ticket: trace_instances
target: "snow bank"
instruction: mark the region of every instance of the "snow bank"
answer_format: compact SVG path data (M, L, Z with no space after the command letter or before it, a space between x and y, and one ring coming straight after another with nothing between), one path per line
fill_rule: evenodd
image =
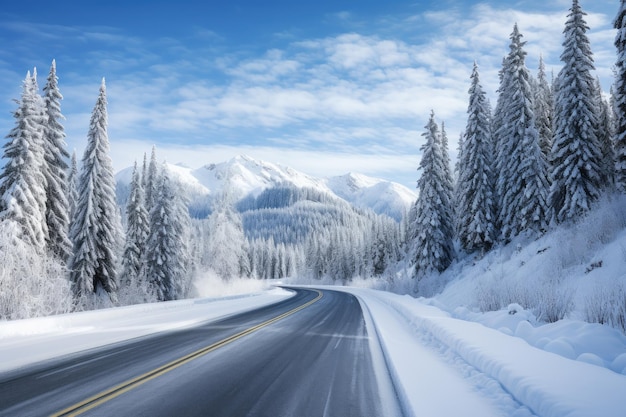
M477 322L507 334L521 338L533 346L569 358L591 363L597 366L605 367L619 373L626 374L626 369L620 360L622 356L626 357L626 336L617 330L601 324L566 319L554 323L544 324L537 323L536 319L532 313L518 305L512 305L508 309L484 313L476 313L463 308L458 308L452 313L453 317Z
M47 359L162 331L184 328L202 322L250 310L277 302L292 296L292 292L276 288L267 291L228 297L194 299L146 304L20 320L0 322L0 372L6 371Z
M626 376L596 365L606 361L599 355L589 353L576 356L580 348L573 342L580 326L563 323L559 329L561 336L551 339L542 350L530 345L526 341L479 324L457 319L435 307L426 305L408 296L402 296L371 290L354 288L345 290L357 295L372 313L392 372L397 381L401 397L417 414L432 415L465 415L469 409L475 415L490 415L494 413L519 416L536 414L544 417L623 416L626 409ZM541 330L520 322L515 331L538 343L546 337ZM603 339L597 341L598 346L606 347L612 354L620 349ZM626 355L621 354L612 361L614 368L626 364ZM594 326L587 328L582 340L594 335ZM485 400L481 402L475 396L478 391ZM455 377L450 372L455 368L459 371ZM545 351L553 349L559 354ZM624 353L625 343L621 348Z

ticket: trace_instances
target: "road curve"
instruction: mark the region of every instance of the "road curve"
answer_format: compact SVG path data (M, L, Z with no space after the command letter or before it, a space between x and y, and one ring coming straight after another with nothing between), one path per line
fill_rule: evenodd
M389 389L388 375L375 368L366 326L358 300L352 295L336 291L297 289L295 296L275 304L188 329L144 337L61 358L0 375L0 416L48 416L52 415L111 416L299 416L400 416L399 408Z

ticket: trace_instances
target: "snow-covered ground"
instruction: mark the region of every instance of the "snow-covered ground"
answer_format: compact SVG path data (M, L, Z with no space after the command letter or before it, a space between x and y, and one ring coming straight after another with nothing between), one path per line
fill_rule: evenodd
M138 305L20 320L0 322L0 372L18 368L24 365L96 347L158 332L188 327L203 321L216 319L271 304L292 296L291 292L277 288L246 294L233 295L216 298L203 298ZM226 288L226 292L233 291L233 288Z
M384 357L406 411L415 415L442 416L461 415L502 416L623 416L626 405L626 338L610 327L570 321L533 328L527 320L529 313L522 310L512 314L505 310L483 316L484 324L457 318L424 300L365 288L331 287L355 294L360 299L371 326L371 335L377 334L381 343ZM147 334L192 325L198 321L220 317L275 302L290 296L290 292L280 289L273 289L250 294L160 303L0 323L0 372L32 362Z
M446 416L454 415L559 416L623 416L626 411L626 338L620 333L605 326L570 321L534 329L524 318L524 311L513 320L507 312L492 313L490 319L492 325L517 323L515 336L481 324L455 318L440 309L410 297L362 288L344 288L359 297L372 315L392 373L398 383L401 397L415 415ZM561 349L568 352L573 348L575 358L571 359L562 354ZM540 338L543 348L535 346ZM608 368L621 369L619 373ZM555 349L546 349L552 344Z

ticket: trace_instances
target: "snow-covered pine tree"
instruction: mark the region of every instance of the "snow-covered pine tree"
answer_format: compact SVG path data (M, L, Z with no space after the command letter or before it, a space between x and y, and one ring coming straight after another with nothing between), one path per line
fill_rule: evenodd
M47 116L43 137L44 151L45 156L44 160L43 171L46 178L46 219L48 231L47 247L50 252L64 264L68 260L72 249L72 245L68 235L70 222L67 183L68 160L69 154L66 148L64 127L60 122L63 117L60 106L60 102L63 98L58 87L58 79L56 73L56 63L53 59L47 81L43 89L45 109Z
M595 93L597 117L596 135L600 145L601 158L600 159L601 176L602 176L601 182L605 188L613 189L615 174L615 158L613 145L612 141L614 136L613 128L612 111L608 102L603 96L599 77L595 78Z
M564 30L563 52L561 58L564 64L558 75L557 88L555 98L555 128L553 145L551 151L551 176L552 184L550 189L549 200L553 220L560 223L575 218L588 211L592 202L598 199L603 188L601 168L601 149L597 134L597 114L593 72L594 68L591 48L586 33L588 27L584 19L585 14L580 7L578 0L574 0Z
M534 95L534 112L536 120L536 124L539 135L540 147L547 163L549 158L553 137L553 123L554 99L552 89L547 79L543 57L544 56L540 56L536 87Z
M144 192L137 164L135 162L130 189L130 194L127 202L126 211L126 239L122 261L122 272L120 282L120 289L126 292L135 292L147 289L147 285L144 285L145 275L144 267L145 263L146 244L150 230L149 219L149 215L145 207ZM140 296L143 294L134 294Z
M15 237L20 239L33 248L36 253L43 255L46 248L47 230L45 218L45 177L43 172L44 156L43 133L46 120L42 97L37 93L36 74L32 77L29 71L23 83L23 92L16 111L14 112L15 126L7 136L8 141L4 146L3 158L6 162L0 174L0 223L4 228L6 222L13 222L17 224Z
M501 124L498 134L500 145L497 156L498 176L496 182L496 188L499 199L499 215L502 237L507 240L529 229L540 234L547 229L548 219L547 193L549 187L546 162L539 146L539 135L536 127L533 106L533 93L530 80L530 73L525 64L526 53L523 48L522 36L516 24L511 35L510 53L507 57L504 77L505 81L501 94L504 100Z
M504 133L503 128L503 124L508 97L507 95L509 91L507 74L507 57L502 58L502 66L498 73L499 80L498 97L491 121L491 131L494 153L494 159L492 165L494 180L494 205L496 234L499 238L501 227L502 227L499 214L501 209L500 204L501 197L496 186L497 179L501 177L502 172L505 168L503 165L504 145L507 141L502 136Z
M450 164L449 149L449 142L445 128L445 122L441 121L441 161L443 165L445 173L446 187L448 194L448 200L453 202L454 192L454 179L452 169Z
M495 241L494 184L492 167L493 157L493 150L490 127L490 115L486 96L479 79L478 67L475 62L471 78L472 83L469 92L468 119L459 155L459 170L456 191L457 228L459 239L464 250L471 252L478 250L484 251L489 250Z
M68 192L67 198L68 200L69 218L71 222L75 215L76 207L78 200L78 186L79 176L77 162L76 152L74 151L71 156L71 160L68 175L68 188L67 192Z
M227 180L224 193L216 199L212 212L208 219L209 232L207 253L210 269L223 279L227 280L249 275L250 270L245 237L241 216L234 207L234 203L227 189L228 185ZM275 277L272 271L271 278Z
M154 204L150 212L150 231L146 247L147 263L147 278L152 290L160 301L174 300L185 296L188 289L189 252L188 247L189 223L189 217L185 203L176 186L172 183L167 167L163 166L159 175L159 182L154 200Z
M615 177L616 184L622 192L626 192L626 0L621 0L620 7L614 22L614 28L618 30L615 40L615 44L617 51L617 58L615 66L615 81L613 89L614 108L615 114L615 132L614 136L615 158Z
M151 157L148 167L147 175L144 176L143 180L145 184L145 204L148 212L151 212L153 206L158 193L157 188L160 184L159 171L156 154L156 147L152 146Z
M105 292L112 302L116 301L118 248L122 241L122 232L119 212L115 199L115 181L109 151L107 106L105 82L103 78L97 102L92 113L85 152L82 161L82 168L78 191L78 198L75 214L71 224L70 235L73 245L73 253L70 259L70 276L73 290L77 303L77 308L88 308L91 304L90 295Z
M419 196L415 204L415 217L411 226L411 235L415 236L411 252L414 258L415 270L415 276L419 279L432 272L441 272L449 266L453 258L453 237L449 233L452 228L451 203L448 199L447 182L445 169L442 163L441 136L436 123L433 112L426 127L426 132L422 135L427 139L421 149L423 153L419 169L423 172L418 182Z
M147 159L147 155L144 151L143 158L142 168L141 177L141 183L142 187L144 190L144 203L145 201L145 191L147 183L146 184L147 176L148 164Z

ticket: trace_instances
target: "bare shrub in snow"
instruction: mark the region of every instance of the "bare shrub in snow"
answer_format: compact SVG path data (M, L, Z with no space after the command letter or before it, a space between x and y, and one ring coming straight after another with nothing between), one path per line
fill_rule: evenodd
M564 318L573 308L574 290L566 285L558 279L546 279L542 277L526 277L526 279L511 279L491 277L480 281L476 290L475 297L477 306L482 312L499 310L512 304L517 304L528 310L532 310L539 321L554 322Z
M494 280L490 282L480 282L477 287L475 296L477 306L481 312L496 311L502 309L502 296L501 285Z
M43 256L35 251L32 247L20 239L15 238L17 225L11 221L6 221L0 224L0 319L21 319L69 312L72 308L72 300L69 281L66 277L67 271L58 261L49 256Z
M552 238L560 243L550 251L550 255L554 260L555 264L564 269L572 266L586 263L591 261L589 255L592 251L614 240L617 234L626 227L626 195L609 195L602 198L586 216L571 224L554 232Z
M558 321L566 317L569 312L573 309L574 290L566 285L555 282L551 282L546 285L542 286L541 289L536 291L537 296L533 309L534 313L539 321L544 321L550 323Z
M592 323L606 324L616 328L626 334L626 286L623 284L610 283L612 284L599 285L589 294L586 300L584 308L585 320Z
M587 247L592 248L600 244L606 244L613 240L615 236L618 232L626 227L626 196L622 195L607 195L600 200L595 206L593 211L590 212L574 226L575 233L586 241Z

